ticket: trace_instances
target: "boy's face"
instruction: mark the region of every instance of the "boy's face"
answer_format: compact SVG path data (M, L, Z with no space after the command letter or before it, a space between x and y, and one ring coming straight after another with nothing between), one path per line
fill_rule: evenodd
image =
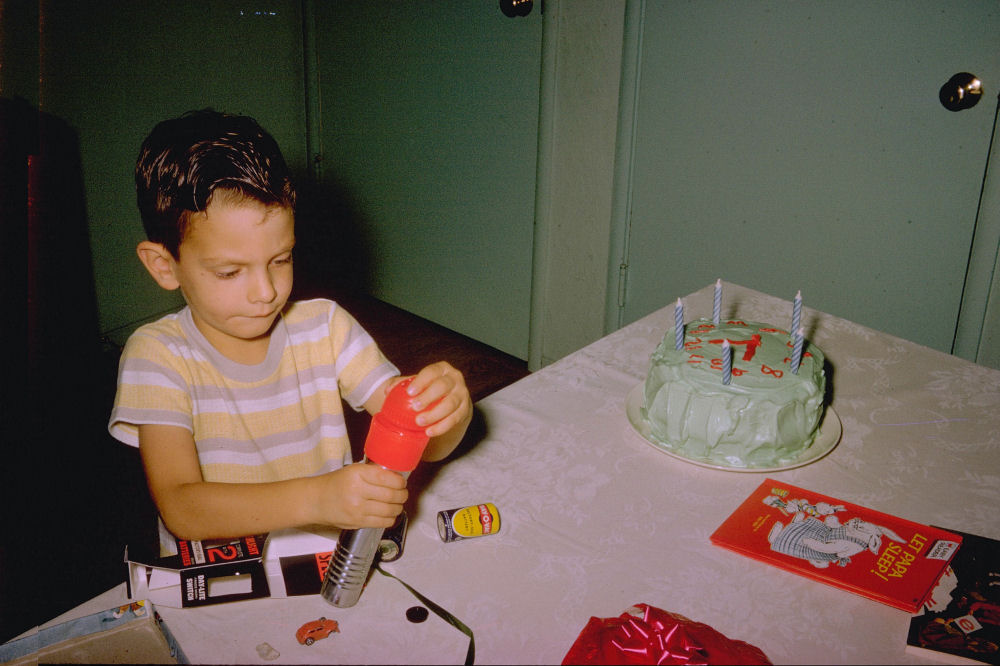
M294 220L291 210L276 206L268 207L251 200L217 203L213 200L205 211L192 216L179 250L179 260L171 260L174 275L191 310L195 324L216 349L231 359L243 362L258 362L262 360L273 323L286 303L292 287L292 251L294 244Z

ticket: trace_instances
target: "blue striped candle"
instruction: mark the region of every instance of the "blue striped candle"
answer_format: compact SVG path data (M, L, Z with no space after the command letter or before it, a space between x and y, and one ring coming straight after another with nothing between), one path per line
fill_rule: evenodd
M675 308L675 346L676 350L683 350L684 330L684 321L683 304L681 298L678 298Z
M731 383L732 375L732 349L728 339L723 341L722 346L722 380L724 385L728 385Z
M791 330L793 334L798 331L801 326L801 321L802 299L801 292L800 289L797 293L793 302L792 321Z
M720 323L721 315L721 298L722 294L721 279L717 279L714 290L713 313L713 322L717 327Z
M794 338L793 354L791 361L791 370L793 374L797 374L801 362L804 338L804 332L801 327L796 330Z

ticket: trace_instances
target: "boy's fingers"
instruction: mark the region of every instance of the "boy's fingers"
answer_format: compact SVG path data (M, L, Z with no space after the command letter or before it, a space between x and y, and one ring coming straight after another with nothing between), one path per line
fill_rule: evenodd
M446 393L441 397L431 398L430 407L422 411L417 415L416 419L417 425L429 425L434 424L455 412L461 407L462 399L454 394Z

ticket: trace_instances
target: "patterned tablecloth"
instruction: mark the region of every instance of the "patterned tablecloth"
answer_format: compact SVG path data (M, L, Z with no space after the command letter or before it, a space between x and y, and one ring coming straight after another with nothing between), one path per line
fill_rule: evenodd
M671 305L615 332L483 400L478 406L486 432L480 441L446 463L418 468L409 481L414 493L404 557L384 567L457 616L475 632L477 663L559 663L591 616L614 617L640 601L706 623L730 637L757 645L776 663L931 663L904 652L909 614L752 560L710 544L709 535L766 476L703 468L662 453L636 434L625 415L625 397L644 379L649 356L674 319ZM768 474L789 483L909 519L1000 539L1000 373L806 307L802 318L807 337L823 348L832 367L833 407L844 427L839 444L826 456L806 466ZM192 661L265 663L255 647L265 641L281 654L275 662L456 663L464 658L468 638L435 616L420 625L406 621L405 609L418 603L397 581L375 574L356 608L335 610L317 596L252 601L181 610L161 608L162 615ZM503 523L498 535L452 543L441 542L435 523L437 511L488 501L498 505ZM723 316L789 325L792 303L725 282ZM295 643L295 628L321 615L339 620L341 632L309 648ZM688 319L712 315L712 285L684 298ZM120 587L90 602L91 608L110 607L122 593Z

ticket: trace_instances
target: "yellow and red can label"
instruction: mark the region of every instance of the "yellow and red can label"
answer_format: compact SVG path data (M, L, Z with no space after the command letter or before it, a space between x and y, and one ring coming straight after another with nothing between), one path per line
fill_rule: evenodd
M492 503L485 503L476 505L438 512L438 531L442 540L448 542L498 533L500 526L500 517L497 507Z

